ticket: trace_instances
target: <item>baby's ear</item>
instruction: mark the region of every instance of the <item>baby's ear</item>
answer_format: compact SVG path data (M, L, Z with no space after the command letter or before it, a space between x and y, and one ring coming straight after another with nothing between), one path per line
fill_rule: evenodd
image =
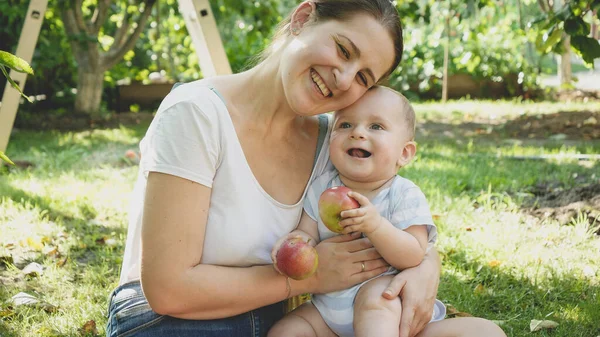
M417 148L416 147L416 143L413 141L408 141L404 146L400 157L397 162L398 169L399 168L404 167L410 163L414 157L416 153Z

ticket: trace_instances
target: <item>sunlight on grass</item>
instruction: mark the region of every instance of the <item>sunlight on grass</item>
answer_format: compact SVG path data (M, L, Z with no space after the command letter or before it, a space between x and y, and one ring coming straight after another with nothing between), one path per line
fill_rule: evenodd
M438 298L461 311L504 322L503 327L509 336L529 335L529 322L533 319L551 319L560 323L552 333L541 332L538 336L597 336L600 317L600 241L598 234L600 219L593 220L591 213L580 212L568 223L561 223L553 217L537 217L528 212L528 200L541 194L541 187L549 186L558 190L568 190L586 184L600 184L600 163L563 158L544 160L520 159L515 156L592 154L600 152L599 143L516 140L503 139L497 142L482 142L471 137L448 139L422 137L416 160L399 172L420 186L429 200L439 231L438 247L443 263L443 273ZM0 336L75 336L86 322L94 319L100 336L104 334L106 298L116 284L125 243L128 205L138 166L123 157L126 150L136 148L145 128L137 126L78 132L18 132L12 139L7 153L14 159L31 161L34 166L28 169L0 169L0 306ZM479 114L477 118L582 109L600 109L597 105L529 103L458 101L446 106L431 103L417 104L431 118L445 118L457 122L469 114ZM9 303L10 298L20 292L26 292L57 307L54 313L24 306L13 308ZM25 276L22 270L30 261L43 265L43 275Z
M415 110L418 111L418 115L419 120L452 120L456 122L467 120L475 116L486 119L493 124L496 119L509 117L513 118L522 115L535 115L556 113L562 111L582 111L591 110L596 111L600 110L600 103L596 102L576 102L566 103L542 102L499 100L474 100L452 100L445 104L437 102L414 103Z

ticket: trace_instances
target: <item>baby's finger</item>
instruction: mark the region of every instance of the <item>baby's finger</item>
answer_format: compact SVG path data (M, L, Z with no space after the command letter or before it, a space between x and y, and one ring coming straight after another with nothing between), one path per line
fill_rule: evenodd
M347 218L339 222L340 226L344 228L348 226L357 225L362 223L364 218L362 217L354 217L350 218Z
M362 206L368 205L370 204L370 200L361 194L353 191L349 191L347 195L354 199Z
M366 214L366 210L363 208L356 208L358 209L354 209L343 211L339 215L343 218L356 217L363 216Z

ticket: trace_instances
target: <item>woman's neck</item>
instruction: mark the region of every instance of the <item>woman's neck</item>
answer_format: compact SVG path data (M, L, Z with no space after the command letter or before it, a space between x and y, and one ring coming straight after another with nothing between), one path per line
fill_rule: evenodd
M244 72L231 76L235 80L226 81L223 90L227 92L228 100L227 104L231 114L236 118L243 121L247 125L252 125L253 128L269 130L271 133L278 129L285 133L290 128L294 128L297 124L300 118L290 107L286 98L280 76L278 63L272 62L263 62L258 65Z

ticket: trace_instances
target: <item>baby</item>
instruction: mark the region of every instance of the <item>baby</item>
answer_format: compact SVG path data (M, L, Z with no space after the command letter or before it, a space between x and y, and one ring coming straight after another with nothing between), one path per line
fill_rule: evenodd
M344 233L360 232L369 239L377 251L391 267L383 274L346 290L325 294L314 294L311 302L305 303L288 314L270 330L269 336L379 336L398 336L401 312L401 298L387 299L381 296L396 272L420 264L430 244L435 242L437 233L425 196L414 183L397 175L398 170L411 162L417 152L414 140L415 126L415 113L408 100L397 91L376 85L354 104L334 113L334 125L330 139L330 158L336 170L330 170L314 180L309 188L305 201L303 214L296 230L279 240L273 248L272 255L274 263L281 243L288 238L300 236L314 246L320 241L338 235L326 228L319 216L318 201L322 192L331 187L345 186L353 191L347 194L359 203L361 207L342 212L340 224L344 229ZM431 322L417 337L462 336L478 336L477 319L459 322L455 319L445 320L445 306L437 300ZM358 272L374 269L373 261L365 261L357 268ZM505 336L492 333L485 336Z

